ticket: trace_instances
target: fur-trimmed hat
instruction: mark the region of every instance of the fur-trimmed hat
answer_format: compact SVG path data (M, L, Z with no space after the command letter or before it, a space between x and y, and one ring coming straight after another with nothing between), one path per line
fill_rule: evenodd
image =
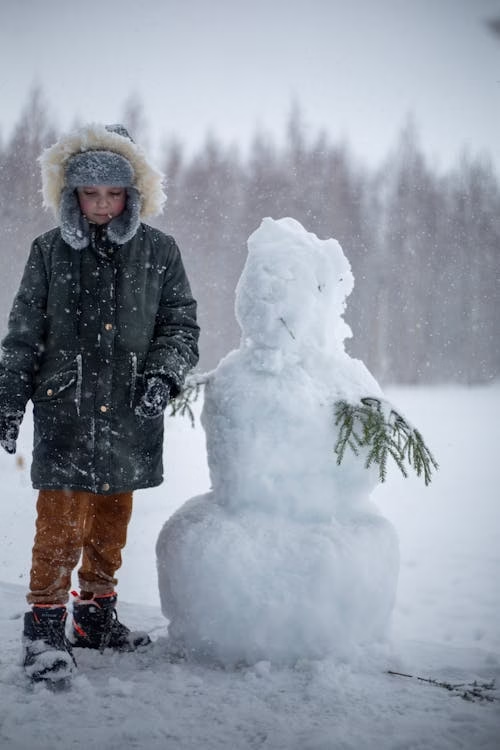
M42 193L45 207L52 209L60 223L63 239L75 249L82 249L89 244L89 224L81 212L75 188L86 185L109 185L127 188L127 202L124 212L110 221L107 226L108 236L111 241L121 244L131 239L136 232L141 219L160 213L166 198L162 185L163 176L149 164L142 149L134 143L123 125L90 124L61 137L54 145L46 149L39 158L42 175Z

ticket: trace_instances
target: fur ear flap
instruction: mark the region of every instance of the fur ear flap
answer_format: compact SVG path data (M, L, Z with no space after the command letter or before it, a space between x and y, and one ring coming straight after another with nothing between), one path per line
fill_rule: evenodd
M76 190L72 188L64 188L61 193L60 210L60 221L61 235L65 242L75 249L80 250L88 246L90 241L89 223L81 211Z
M139 192L135 187L127 187L127 199L125 209L121 214L110 221L107 227L107 234L109 239L114 243L123 244L131 239L137 231L140 221L140 214L141 202Z

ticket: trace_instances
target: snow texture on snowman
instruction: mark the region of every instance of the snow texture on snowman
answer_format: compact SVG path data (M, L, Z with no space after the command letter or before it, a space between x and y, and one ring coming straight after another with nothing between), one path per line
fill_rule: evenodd
M229 353L206 378L202 423L206 433L212 490L185 503L165 524L156 543L161 609L169 621L169 637L185 654L227 665L265 661L290 664L302 658L352 659L362 645L387 638L400 564L395 530L369 499L378 480L377 469L365 469L363 458L349 452L339 466L332 451L337 437L333 405L340 399L354 403L366 395L381 396L380 388L363 363L345 353L344 339L352 334L341 316L354 282L349 263L336 240L320 240L290 217L275 221L267 217L248 240L248 257L236 291L236 314L242 333L240 348Z

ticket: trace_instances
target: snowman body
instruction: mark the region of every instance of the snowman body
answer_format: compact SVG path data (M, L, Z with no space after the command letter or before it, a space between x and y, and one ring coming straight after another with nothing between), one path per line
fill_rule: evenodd
M211 492L187 502L165 524L157 544L160 596L171 638L189 652L228 664L266 660L286 662L332 654L347 659L360 645L386 638L395 595L399 562L395 531L369 499L378 480L376 469L366 470L362 456L346 455L340 466L333 451L337 435L333 406L340 398L354 403L366 395L381 395L380 388L365 366L345 352L343 341L350 332L341 315L354 281L346 258L336 240L320 240L292 219L265 220L248 241L249 255L236 292L236 315L242 331L241 346L225 357L207 378L202 415L212 486Z

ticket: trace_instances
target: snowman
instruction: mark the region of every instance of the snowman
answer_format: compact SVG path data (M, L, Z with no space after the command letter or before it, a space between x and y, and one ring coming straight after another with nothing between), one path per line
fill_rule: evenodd
M248 240L248 257L236 291L235 311L242 333L240 347L228 354L206 378L202 423L206 434L211 491L186 502L165 524L156 543L161 609L169 621L169 638L184 654L229 666L267 661L291 664L302 658L334 657L348 661L362 646L387 639L400 565L395 531L369 498L379 479L375 466L366 468L362 453L346 452L340 464L333 453L339 431L333 411L337 402L356 403L366 396L383 397L379 386L362 362L347 355L343 344L350 331L342 316L354 282L349 263L335 239L321 240L292 218L265 219Z

